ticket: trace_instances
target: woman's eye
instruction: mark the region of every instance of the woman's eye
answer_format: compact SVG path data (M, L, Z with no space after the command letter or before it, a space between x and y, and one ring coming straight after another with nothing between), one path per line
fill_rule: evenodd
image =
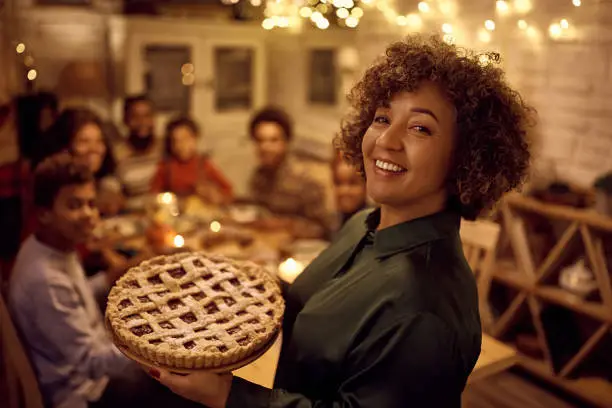
M384 124L388 124L389 122L389 120L387 116L383 115L376 115L374 118L374 122L377 123Z
M428 135L431 135L431 133L430 129L424 126L416 125L418 126L413 126L412 129L420 133Z

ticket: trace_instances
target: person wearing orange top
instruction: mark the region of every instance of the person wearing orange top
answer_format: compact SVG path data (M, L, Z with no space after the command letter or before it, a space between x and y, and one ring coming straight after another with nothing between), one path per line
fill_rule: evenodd
M216 204L227 204L233 200L233 190L231 185L209 158L197 152L197 140L200 134L197 124L191 119L183 117L172 121L166 126L165 145L165 159L158 164L157 172L152 182L151 191L157 193L164 191L170 191L182 196L196 194L200 196L206 201Z

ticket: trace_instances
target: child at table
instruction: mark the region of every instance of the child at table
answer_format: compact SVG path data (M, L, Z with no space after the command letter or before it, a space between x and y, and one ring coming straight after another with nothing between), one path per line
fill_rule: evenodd
M335 153L332 165L333 187L335 202L337 213L333 225L337 231L354 215L367 207L367 197L365 180L352 165L343 160L340 154Z
M183 117L172 121L166 126L165 145L165 159L159 163L156 174L152 182L151 191L157 193L164 191L170 191L182 196L195 194L199 195L206 201L216 204L225 204L231 202L233 198L232 186L223 175L206 156L199 154L197 150L197 141L199 137L199 128L193 120Z

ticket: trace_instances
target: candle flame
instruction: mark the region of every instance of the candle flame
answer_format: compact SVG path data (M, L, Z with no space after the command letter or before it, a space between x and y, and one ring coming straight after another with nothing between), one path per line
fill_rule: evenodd
M185 242L184 237L180 235L176 235L173 240L174 246L178 248L182 248L184 246Z

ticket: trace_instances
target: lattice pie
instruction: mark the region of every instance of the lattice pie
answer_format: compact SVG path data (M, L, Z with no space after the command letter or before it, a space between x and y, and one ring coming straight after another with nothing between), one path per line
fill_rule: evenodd
M182 253L170 256L159 256L131 269L119 280L110 292L106 316L116 340L131 351L149 361L171 367L192 369L206 368L211 369L233 364L246 359L270 343L279 330L284 309L284 305L278 285L268 273L260 267L250 262L240 262L219 256L210 256L199 253Z

